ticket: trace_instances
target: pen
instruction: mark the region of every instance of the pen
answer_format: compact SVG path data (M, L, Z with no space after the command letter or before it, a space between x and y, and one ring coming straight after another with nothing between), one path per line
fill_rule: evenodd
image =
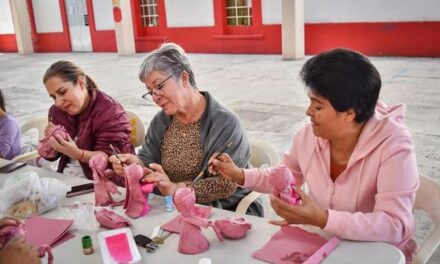
M118 154L112 144L109 144L110 148L111 148L112 152L120 162L123 167L125 166Z
M220 157L221 155L222 154L232 145L233 141L230 141L224 148L220 150L220 151L214 158L216 159ZM203 177L203 174L205 170L208 165L208 162L202 169L201 171L193 181L197 181Z

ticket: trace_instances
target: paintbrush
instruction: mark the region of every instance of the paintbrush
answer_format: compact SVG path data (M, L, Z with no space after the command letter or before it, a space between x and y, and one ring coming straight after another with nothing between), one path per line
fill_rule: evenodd
M112 152L120 162L123 167L126 165L122 162L122 161L120 157L116 151L112 144L109 144L110 148L111 148Z
M224 148L220 150L218 154L214 157L216 159L220 157L221 155L222 154L232 145L233 141L230 141ZM207 163L202 169L201 171L193 181L195 181L193 182L197 181L204 177L203 176L205 170L209 164Z

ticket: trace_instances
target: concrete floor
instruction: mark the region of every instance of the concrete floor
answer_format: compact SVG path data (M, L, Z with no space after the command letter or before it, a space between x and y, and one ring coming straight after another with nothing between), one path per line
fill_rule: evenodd
M236 55L190 54L199 89L209 91L219 100L239 114L250 138L256 138L266 141L281 154L290 146L292 135L308 121L304 113L308 102L304 87L298 79L298 73L306 60L292 61L283 61L279 55ZM125 107L140 113L146 126L159 108L145 104L140 96L147 91L137 78L138 68L146 54L122 57L112 53L59 53L55 54L38 54L27 56L12 54L0 54L0 87L6 97L8 111L12 112L20 123L37 116L46 115L52 101L47 94L42 82L42 76L49 65L58 60L70 60L83 67L86 73L93 77L101 89L120 101ZM420 173L440 181L440 59L426 58L393 58L375 57L371 59L381 73L383 86L380 99L390 104L402 102L407 105L407 114L406 123L413 135L416 147ZM418 212L416 238L421 241L432 226L425 216ZM440 248L435 254L429 263L440 263Z

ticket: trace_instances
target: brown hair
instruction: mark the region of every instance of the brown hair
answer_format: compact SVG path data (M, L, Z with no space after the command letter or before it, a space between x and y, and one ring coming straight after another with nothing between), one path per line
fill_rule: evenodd
M52 64L46 71L43 78L43 83L45 83L51 78L56 76L60 78L66 82L71 82L76 85L80 76L85 76L85 84L88 91L95 89L99 89L98 88L94 80L84 73L82 69L73 63L69 61L59 61Z

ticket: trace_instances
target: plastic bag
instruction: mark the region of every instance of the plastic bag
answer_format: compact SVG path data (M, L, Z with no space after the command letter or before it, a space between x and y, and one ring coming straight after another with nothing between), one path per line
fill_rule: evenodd
M80 230L90 232L97 231L100 226L96 219L95 215L95 211L103 207L96 207L92 204L84 203L77 201L74 203L60 207L61 212L64 218L72 219L73 222L69 230L71 231Z
M28 171L17 175L13 175L7 178L3 186L0 190L0 214L6 214L21 218L27 218L33 215L42 213L59 205L64 198L66 193L70 188L68 185L54 178L44 178L40 179L37 173L33 171Z

